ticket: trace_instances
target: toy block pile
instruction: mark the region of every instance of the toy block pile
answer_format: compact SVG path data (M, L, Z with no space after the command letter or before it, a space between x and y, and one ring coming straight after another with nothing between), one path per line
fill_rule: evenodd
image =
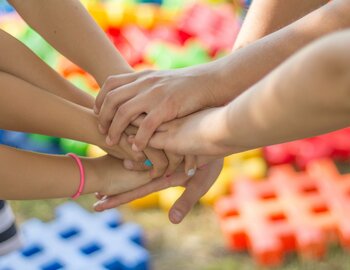
M264 148L264 156L269 165L275 165L293 163L303 169L310 161L328 157L336 160L345 161L350 158L350 128L347 128L340 130L316 137L295 141L287 143L269 146Z
M231 195L222 198L216 203L215 208L221 223L221 227L230 249L234 251L249 251L258 264L269 266L281 264L286 253L294 251L303 257L318 259L324 256L326 252L327 244L332 241L337 241L346 249L350 248L350 225L347 219L350 208L350 174L341 175L332 160L324 159L308 163L306 172L296 172L291 165L282 165L271 168L266 181L253 181L249 179L243 179L232 185Z
M92 214L86 211L76 204L72 203L67 203L57 208L56 212L57 216L55 220L48 223L44 223L36 219L29 220L21 226L21 231L23 235L24 247L19 251L0 258L0 270L87 270L146 270L150 269L150 256L147 250L143 246L143 233L141 229L137 224L129 223L122 223L121 216L117 211L113 210L98 214Z

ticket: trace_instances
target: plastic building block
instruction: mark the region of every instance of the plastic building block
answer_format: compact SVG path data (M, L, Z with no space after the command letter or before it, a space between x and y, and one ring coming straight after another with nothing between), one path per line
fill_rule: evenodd
M103 156L107 154L106 152L97 146L93 145L88 145L87 152L87 156L90 157L95 158Z
M213 54L221 50L231 50L239 29L239 24L232 11L230 5L221 5L215 9L206 5L200 4L194 4L187 12L183 14L182 18L179 22L179 30L185 35L186 35L198 38Z
M116 211L109 211L99 214L92 214L87 212L75 203L68 203L61 206L56 209L57 219L49 223L44 223L36 219L28 220L22 227L23 236L25 245L23 249L1 258L0 265L0 270L20 270L24 269L29 270L81 270L85 269L98 270L145 270L150 269L150 257L148 252L143 246L143 233L141 229L138 225L131 223L122 224L121 215Z
M59 144L61 148L64 153L74 153L81 156L86 156L88 145L87 143L77 141L69 139L61 139Z
M347 160L350 156L350 128L345 129L312 138L290 142L288 143L269 146L264 148L264 155L267 161L271 165L275 165L289 163L294 163L301 168L303 168L311 161L316 159L329 157L341 160Z
M340 175L332 160L326 159L310 162L306 172L296 172L291 165L281 165L272 168L266 181L254 181L247 179L232 184L232 194L219 200L215 207L217 213L221 221L221 227L230 248L234 251L248 250L259 264L269 266L281 264L285 253L292 251L298 252L301 256L315 259L323 257L326 251L327 243L337 238L343 247L348 249L350 245L350 225L347 221L347 214L350 209L350 174Z

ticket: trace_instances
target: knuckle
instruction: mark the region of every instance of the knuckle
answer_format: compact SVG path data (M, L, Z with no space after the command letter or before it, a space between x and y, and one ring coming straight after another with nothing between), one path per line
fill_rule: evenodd
M108 76L103 86L103 89L108 90L110 90L113 86L115 80L115 76L113 75L109 75L111 76Z
M146 130L149 131L155 128L156 123L155 118L154 116L151 116L149 117L143 121L142 126L143 127L139 127Z
M127 115L128 110L128 106L124 104L120 106L117 111L117 117L126 117Z

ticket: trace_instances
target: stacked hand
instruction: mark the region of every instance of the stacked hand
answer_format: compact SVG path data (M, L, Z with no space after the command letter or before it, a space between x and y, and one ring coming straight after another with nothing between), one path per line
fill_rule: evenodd
M146 71L111 77L107 79L96 100L94 111L98 116L100 132L106 136L106 143L111 148L122 141L128 143L134 153L143 153L150 159L148 152L161 150L167 161L167 167L163 176L140 187L125 193L106 198L103 193L97 196L104 199L96 204L95 209L99 211L105 210L144 196L150 193L173 186L185 186L186 190L170 211L170 220L175 223L180 222L193 206L209 189L216 179L221 169L222 161L214 161L226 151L230 147L217 147L215 144L218 136L214 135L220 130L211 130L211 121L217 121L226 114L224 108L199 111L205 108L217 106L224 102L215 94L218 86L214 76L208 76L210 68L189 68L171 71ZM123 162L126 168L135 170L144 170L144 166L135 159ZM222 125L222 132L225 132L225 125ZM201 122L204 116L205 122Z

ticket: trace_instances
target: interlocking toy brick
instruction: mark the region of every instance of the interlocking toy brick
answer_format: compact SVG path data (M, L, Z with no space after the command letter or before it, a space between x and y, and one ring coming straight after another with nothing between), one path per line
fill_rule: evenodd
M238 20L236 19L232 10L232 6L228 5L220 5L219 8L212 8L206 5L200 4L195 4L185 13L179 23L179 30L185 35L196 37L206 46L207 46L211 53L215 53L222 50L231 50L238 32L239 28Z
M22 227L22 231L25 244L24 248L20 251L12 253L7 256L1 257L0 262L0 270L6 270L87 270L147 270L150 266L150 256L146 249L142 246L143 242L143 234L141 229L138 225L131 223L127 223L123 224L119 212L113 210L97 214L90 214L75 203L67 203L57 208L56 212L57 216L56 220L49 223L44 223L36 219L28 220Z
M350 128L346 128L341 130L329 133L324 135L297 141L265 147L264 150L264 155L267 161L271 165L275 165L289 163L294 163L301 168L303 168L311 161L316 159L329 157L341 160L346 160L350 158Z
M330 241L338 240L343 248L350 249L350 224L347 219L350 208L350 174L340 175L333 161L326 159L311 162L307 167L307 172L296 172L291 165L281 165L272 168L266 181L254 181L247 179L235 182L232 186L232 194L218 201L215 208L221 222L221 227L230 249L234 251L248 250L255 259L257 263L268 266L282 264L284 255L288 252L297 251L301 256L315 259L323 257L326 251L327 245Z

